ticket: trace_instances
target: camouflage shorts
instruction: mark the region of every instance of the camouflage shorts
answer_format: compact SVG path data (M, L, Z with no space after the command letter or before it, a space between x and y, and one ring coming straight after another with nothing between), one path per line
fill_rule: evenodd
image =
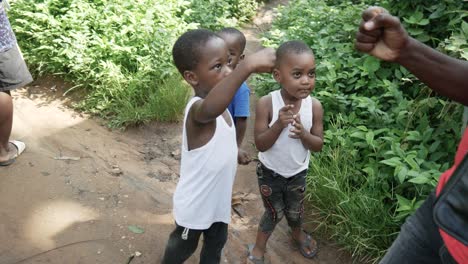
M285 216L290 227L294 228L302 226L302 220L304 209L303 203L305 195L305 191L307 170L302 171L292 177L286 178L267 168L259 162L257 166L257 173L260 193L265 207L265 211L260 222L260 230L263 232L272 232L279 221Z

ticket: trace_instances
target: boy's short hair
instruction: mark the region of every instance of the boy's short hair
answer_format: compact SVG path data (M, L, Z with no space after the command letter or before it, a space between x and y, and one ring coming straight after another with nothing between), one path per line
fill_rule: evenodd
M280 65L282 60L289 54L292 53L299 54L307 52L313 54L312 50L307 44L302 41L297 40L293 40L291 41L287 41L280 45L276 51L276 66Z
M172 52L173 59L176 66L179 72L183 75L185 71L194 69L197 67L200 60L200 49L205 46L208 41L213 38L218 38L220 37L210 30L204 29L197 29L193 30L190 30L181 35L176 41L173 47Z
M246 44L246 40L245 36L242 32L235 28L229 27L219 30L218 34L220 34L235 35L239 40L242 48L242 52L245 48Z

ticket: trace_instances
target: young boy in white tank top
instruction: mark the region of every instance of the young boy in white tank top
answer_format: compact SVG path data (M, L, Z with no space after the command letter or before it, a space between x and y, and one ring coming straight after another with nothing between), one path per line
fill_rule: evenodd
M265 206L265 212L260 221L255 245L249 245L248 261L255 264L264 263L266 244L277 223L285 216L291 229L293 240L304 257L311 258L315 256L318 249L317 242L307 233L302 230L303 203L305 191L307 170L309 165L310 151L321 151L323 144L323 110L319 101L309 95L315 87L315 59L312 51L305 43L298 41L290 41L281 45L276 52L277 59L273 75L276 81L281 85L281 89L261 98L257 103L255 127L255 141L257 148L260 152L257 173L260 192Z
M182 263L190 257L196 249L202 233L204 237L203 246L200 256L200 263L219 263L222 249L227 239L227 226L230 221L232 188L237 165L237 151L236 136L233 121L226 109L237 90L250 74L256 72L271 72L274 65L275 55L273 49L264 49L247 58L232 71L228 51L225 41L209 30L198 29L186 32L175 43L172 52L175 65L183 77L194 88L195 96L188 103L185 112L183 131L180 178L173 197L174 215L176 227L169 237L162 263L167 264L177 264Z

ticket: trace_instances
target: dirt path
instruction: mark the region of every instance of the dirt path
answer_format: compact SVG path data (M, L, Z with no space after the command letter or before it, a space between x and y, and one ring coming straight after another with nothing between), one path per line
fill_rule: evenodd
M110 131L94 120L76 113L65 106L68 102L61 96L65 85L61 82L53 79L39 81L14 93L15 116L12 137L27 142L27 150L13 166L0 168L0 258L0 264L33 263L102 263L107 264L128 263L129 257L138 252L130 263L159 263L169 234L173 230L172 207L172 195L178 179L181 133L181 124L163 124L157 123L128 130L124 132ZM229 239L225 249L223 263L244 263L245 244L253 242L258 221L263 209L259 198L255 176L255 164L239 167L234 193L241 202L235 209L241 214L233 213ZM350 263L350 256L321 240L321 250L317 259L305 261L290 245L284 220L274 233L268 248L267 258L273 263ZM259 25L245 31L249 41L247 53L258 47L258 41L254 38L259 28L266 27L269 20L254 20ZM252 146L252 125L250 124L245 144L251 153L255 151ZM259 15L264 18L271 17L271 5ZM138 234L129 230L129 226L138 226L144 233ZM195 254L187 263L198 263L198 258Z

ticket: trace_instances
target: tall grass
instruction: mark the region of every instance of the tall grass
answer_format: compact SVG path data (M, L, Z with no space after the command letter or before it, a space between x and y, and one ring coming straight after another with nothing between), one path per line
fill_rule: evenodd
M393 216L389 214L394 207L387 202L394 194L384 192L373 180L369 180L359 169L359 160L356 154L350 151L348 146L332 145L326 143L321 153L312 155L307 182L307 199L313 208L312 221L317 224L317 231L325 234L351 252L355 260L366 262L376 262L396 236L399 230L399 222L393 220ZM334 124L332 130L337 131L340 124Z
M191 87L182 80L182 78L176 77L168 79L164 82L154 86L154 92L149 93L149 97L144 97L138 98L145 103L142 105L136 104L128 100L132 94L138 94L130 89L138 89L138 87L133 87L118 96L115 103L120 108L115 108L115 115L119 117L110 120L110 125L113 127L125 127L147 121L152 120L165 121L178 121L183 115L183 110L188 99L191 94Z

